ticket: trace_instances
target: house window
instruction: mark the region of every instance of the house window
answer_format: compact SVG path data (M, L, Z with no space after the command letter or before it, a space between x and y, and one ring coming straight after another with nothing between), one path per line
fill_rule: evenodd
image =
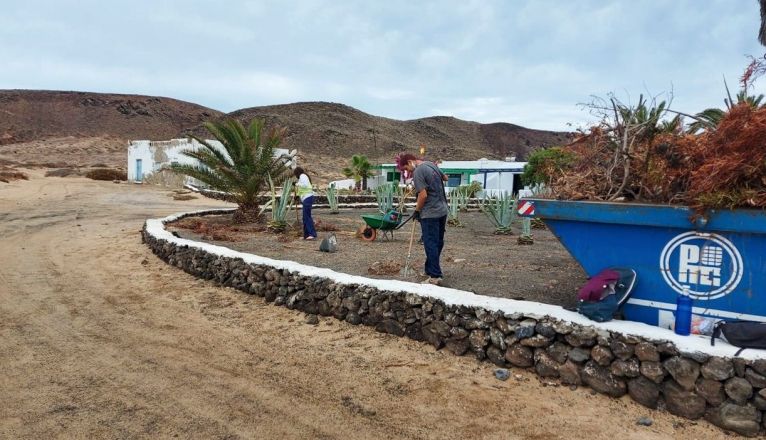
M462 181L462 174L447 174L448 179L447 186L448 187L459 187Z
M386 181L389 182L399 182L401 177L401 173L399 172L393 171L395 172L388 172Z

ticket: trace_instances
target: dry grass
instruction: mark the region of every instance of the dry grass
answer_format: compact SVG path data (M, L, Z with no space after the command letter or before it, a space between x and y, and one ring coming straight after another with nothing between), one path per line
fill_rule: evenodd
M89 171L85 174L85 177L95 180L109 181L113 181L117 180L122 181L127 181L127 173L124 171L114 169L106 168L100 168Z
M202 235L202 240L237 242L246 241L252 234L266 231L266 226L254 224L242 225L237 225L222 221L209 221L208 219L190 218L171 223L174 228L186 229L194 233Z
M29 180L28 176L24 173L10 168L0 168L0 182L9 183L10 181L21 180Z
M60 168L47 171L46 170L45 177L63 177L76 176L80 176L81 174L78 169L74 168Z

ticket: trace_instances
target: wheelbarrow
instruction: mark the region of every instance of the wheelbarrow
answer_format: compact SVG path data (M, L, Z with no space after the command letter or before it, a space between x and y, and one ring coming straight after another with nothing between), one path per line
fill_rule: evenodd
M379 230L383 233L383 240L394 240L393 234L395 230L399 229L412 219L412 215L404 220L401 219L404 217L398 210L390 210L384 214L369 214L361 216L366 225L360 232L361 238L366 241L374 241L377 237Z

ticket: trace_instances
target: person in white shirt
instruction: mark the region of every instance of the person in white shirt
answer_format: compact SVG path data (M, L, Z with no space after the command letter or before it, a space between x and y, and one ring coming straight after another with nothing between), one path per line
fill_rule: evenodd
M314 195L311 182L309 177L301 167L296 167L293 172L295 177L297 178L296 191L301 201L302 207L303 236L304 240L315 240L317 236L311 212L314 199Z

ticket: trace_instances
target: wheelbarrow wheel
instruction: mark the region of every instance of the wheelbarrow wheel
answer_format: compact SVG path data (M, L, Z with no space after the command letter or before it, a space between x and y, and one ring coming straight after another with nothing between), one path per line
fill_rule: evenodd
M362 232L361 234L361 238L365 241L373 241L376 239L377 235L377 230L369 226L366 226Z

